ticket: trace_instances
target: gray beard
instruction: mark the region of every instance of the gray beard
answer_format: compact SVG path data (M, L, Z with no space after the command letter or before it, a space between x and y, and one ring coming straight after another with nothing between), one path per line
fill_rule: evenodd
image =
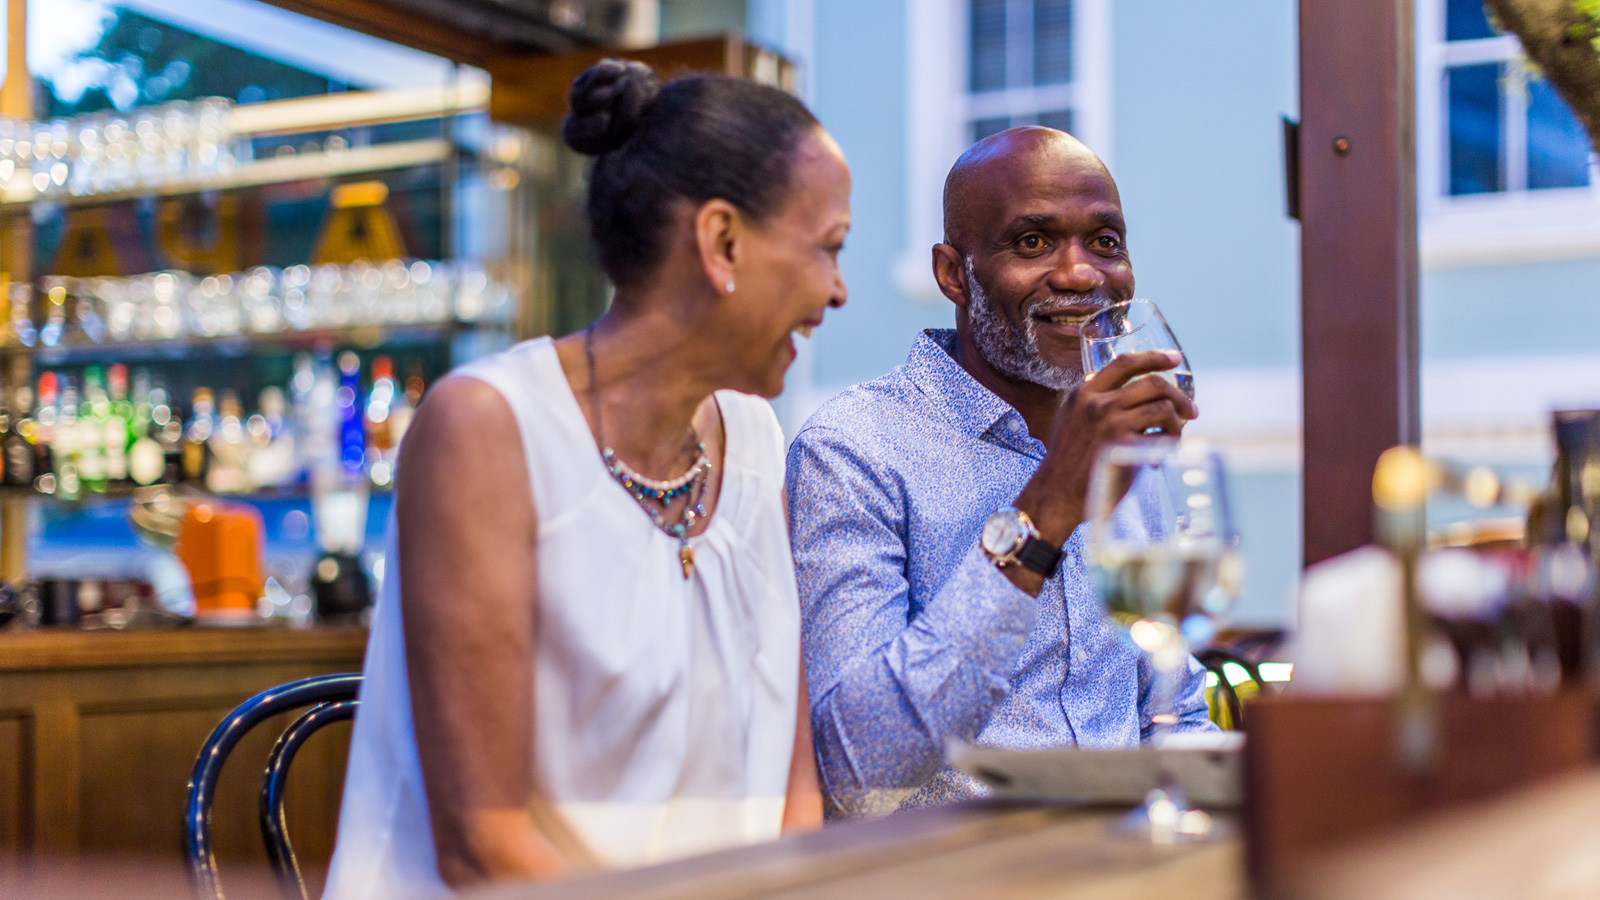
M1081 370L1050 364L1040 354L1035 319L1024 315L1022 328L1018 329L994 308L976 276L972 262L969 256L965 261L969 299L967 309L968 321L978 350L988 364L1003 375L1057 391L1069 391L1084 381Z

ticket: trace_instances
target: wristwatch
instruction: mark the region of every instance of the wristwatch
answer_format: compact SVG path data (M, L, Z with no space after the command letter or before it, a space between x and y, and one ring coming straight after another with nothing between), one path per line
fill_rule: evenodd
M1019 565L1048 579L1056 573L1063 555L1061 550L1040 538L1039 533L1028 515L1015 507L1008 505L1001 508L989 517L981 533L980 544L984 552L997 567L1004 568L1011 565Z

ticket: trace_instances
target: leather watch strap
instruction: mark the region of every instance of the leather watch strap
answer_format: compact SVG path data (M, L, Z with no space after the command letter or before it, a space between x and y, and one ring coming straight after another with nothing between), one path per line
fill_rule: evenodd
M1053 577L1059 567L1064 554L1060 549L1037 537L1029 537L1017 553L1016 558L1017 562L1026 568L1041 575L1046 579Z

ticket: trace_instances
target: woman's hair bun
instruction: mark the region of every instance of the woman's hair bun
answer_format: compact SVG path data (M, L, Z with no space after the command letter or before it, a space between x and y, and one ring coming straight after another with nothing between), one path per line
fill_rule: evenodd
M644 115L660 93L661 85L654 71L642 63L617 59L605 59L588 68L573 83L569 97L569 112L562 125L562 138L569 147L582 154L597 156L618 148L634 133Z

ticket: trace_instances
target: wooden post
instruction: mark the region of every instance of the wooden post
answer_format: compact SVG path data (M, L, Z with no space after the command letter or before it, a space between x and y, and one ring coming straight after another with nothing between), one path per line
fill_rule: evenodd
M26 59L27 0L6 0L7 64L0 90L0 116L22 119L32 119L32 83ZM0 498L0 581L14 582L26 577L26 560L28 497L7 495ZM0 269L9 281L26 281L32 278L33 233L31 216L23 213L0 217ZM0 357L0 389L12 410L16 409L17 389L30 377L30 360L24 355ZM0 298L0 309L5 308L8 298Z
M1300 106L1299 152L1302 259L1304 561L1308 565L1373 541L1371 481L1377 457L1388 447L1420 442L1418 379L1418 276L1416 223L1413 0L1300 0Z

